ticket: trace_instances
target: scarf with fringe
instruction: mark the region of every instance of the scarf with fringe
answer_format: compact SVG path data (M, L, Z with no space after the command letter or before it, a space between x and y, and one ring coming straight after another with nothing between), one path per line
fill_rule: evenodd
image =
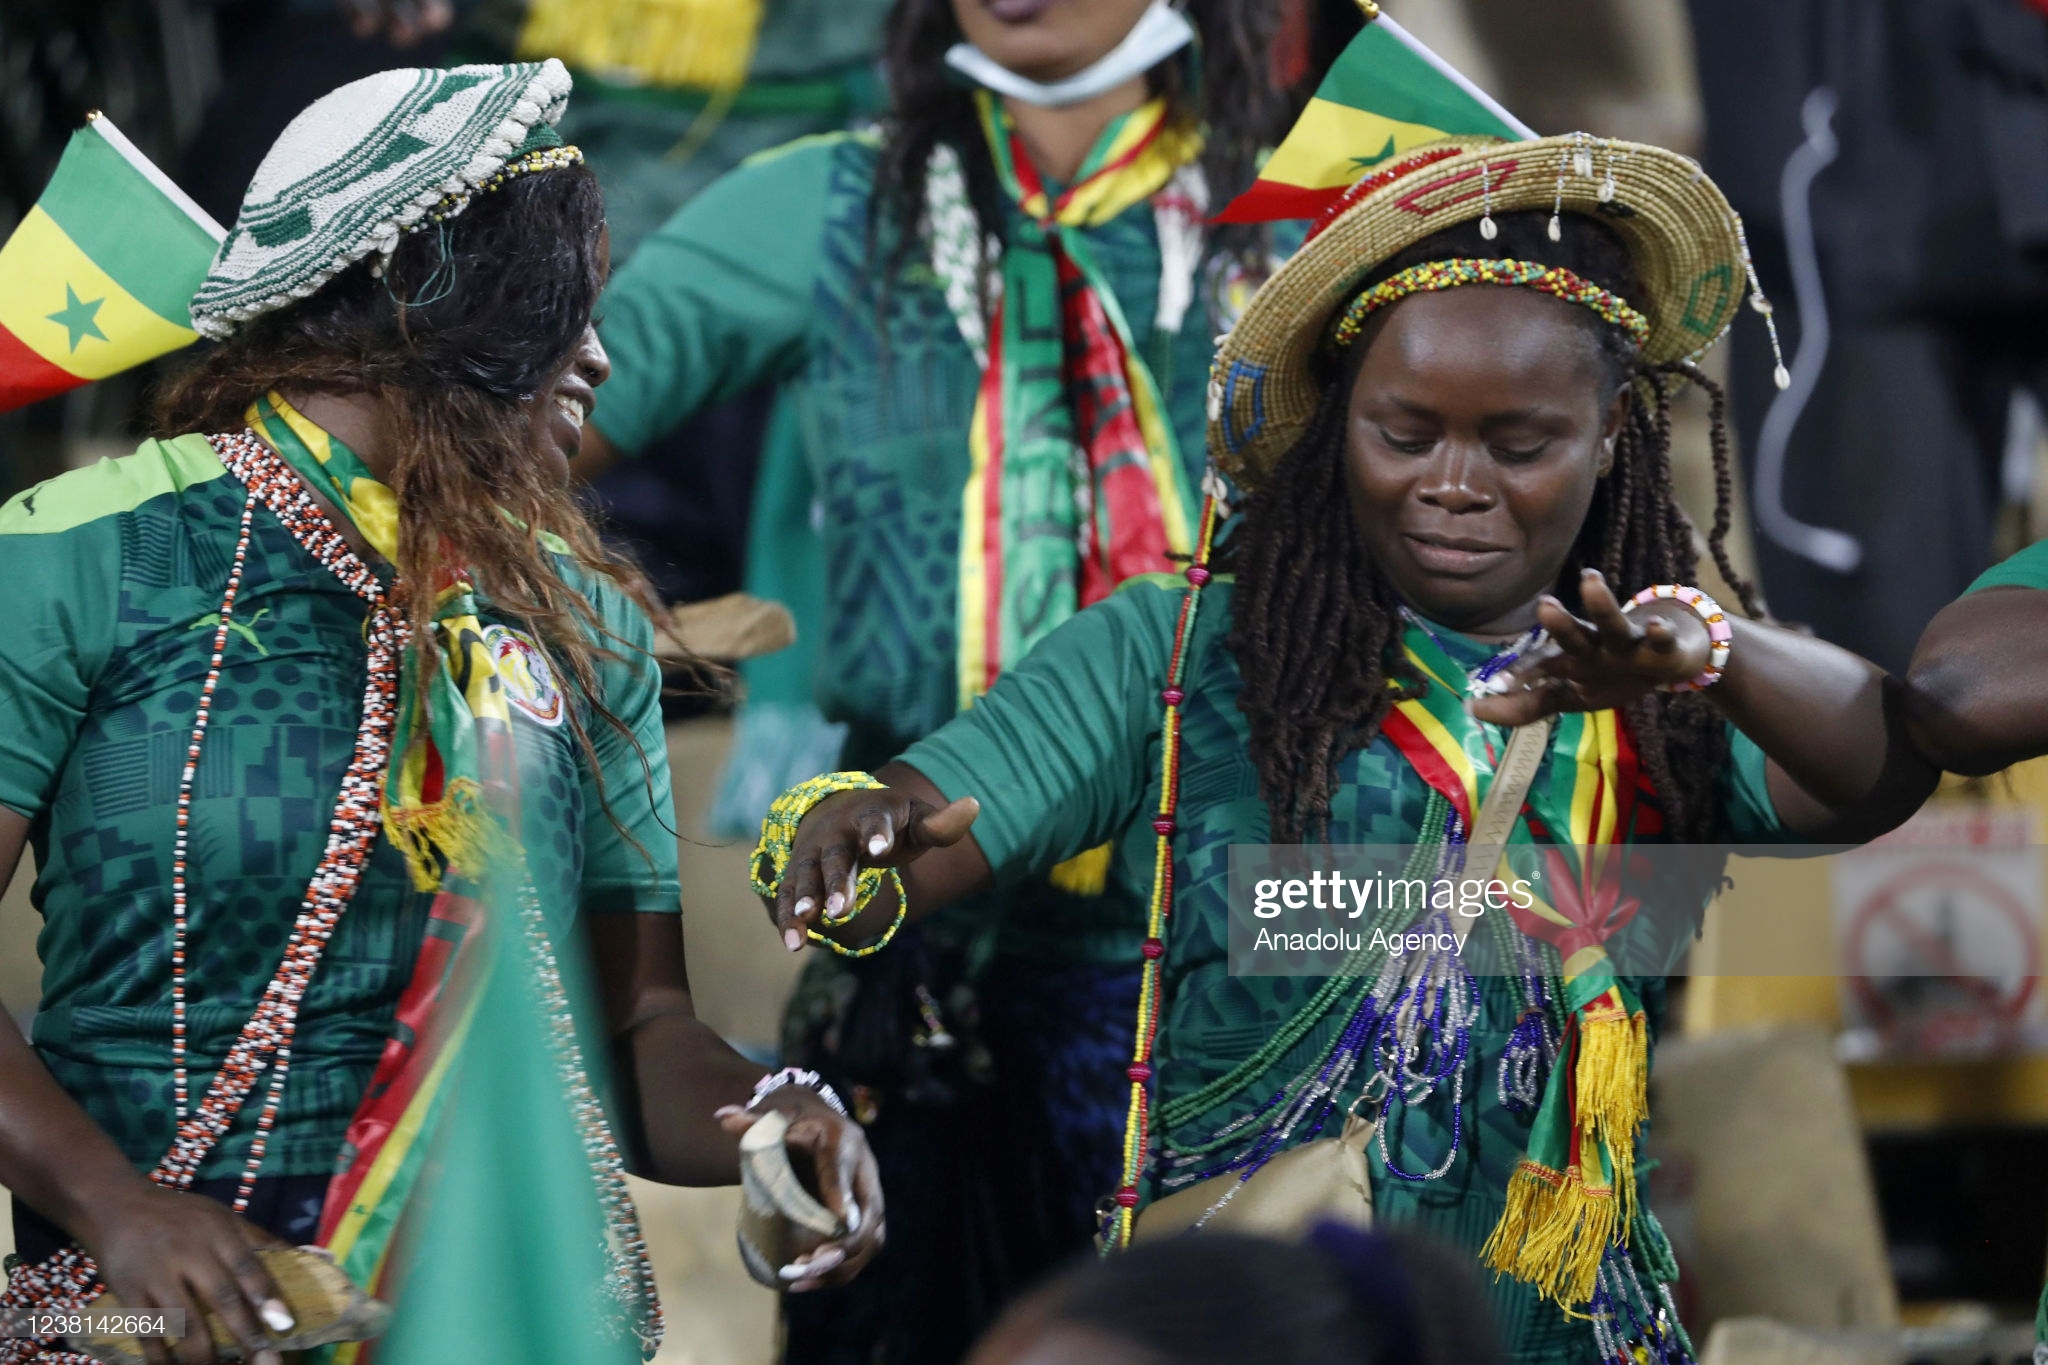
M383 786L381 805L385 836L404 856L416 888L426 891L440 889L443 863L473 869L517 850L513 835L486 810L482 785L486 764L485 746L506 746L506 755L491 755L490 772L508 772L512 730L506 687L479 620L473 584L466 575L455 574L438 591L432 624L444 665L419 686L417 647L409 647L402 663L392 757ZM248 424L351 520L367 542L391 564L398 563L398 508L394 492L374 478L354 452L272 392L250 406Z
M1619 893L1621 853L1637 833L1639 769L1634 744L1616 711L1559 715L1550 749L1505 851L1503 876L1537 873L1550 899L1508 909L1519 931L1555 950L1562 965L1563 1025L1558 1058L1547 1079L1526 1150L1508 1183L1506 1208L1480 1254L1488 1268L1513 1275L1569 1310L1590 1301L1606 1247L1627 1242L1636 1210L1636 1142L1647 1113L1647 1018L1633 990L1618 976L1602 943L1630 921L1637 906ZM1469 832L1501 755L1484 728L1464 711L1468 676L1421 628L1410 624L1403 639L1408 659L1429 683L1423 697L1399 702L1382 730L1430 785L1445 795Z

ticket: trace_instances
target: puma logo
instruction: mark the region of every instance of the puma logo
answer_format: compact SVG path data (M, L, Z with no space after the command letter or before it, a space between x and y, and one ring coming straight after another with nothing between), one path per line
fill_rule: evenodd
M267 657L269 651L258 639L253 628L255 623L269 613L268 608L261 608L246 622L230 619L227 624L229 630L239 636L263 656ZM213 612L197 619L188 626L188 631L208 627L218 628L221 624L221 613Z

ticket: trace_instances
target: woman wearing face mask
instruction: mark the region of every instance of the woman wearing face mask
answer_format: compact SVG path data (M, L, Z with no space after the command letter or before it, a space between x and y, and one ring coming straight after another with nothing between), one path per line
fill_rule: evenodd
M1593 886L1568 875L1574 847L1865 839L1904 819L1935 780L1905 739L1897 686L1879 669L1830 645L1726 612L1696 590L1696 533L1672 494L1668 429L1673 389L1689 381L1715 395L1720 501L1708 543L1752 617L1755 605L1721 550L1729 513L1717 391L1691 363L1737 312L1746 260L1726 202L1687 160L1652 147L1608 144L1599 176L1580 139L1436 142L1359 182L1256 298L1220 352L1211 456L1248 496L1229 538L1176 577L1142 580L1064 625L967 712L876 773L821 778L784 798L763 837L777 926L871 948L893 924L1112 841L1112 882L1155 896L1120 1186L1105 1235L1123 1243L1154 1199L1181 1192L1214 1211L1273 1158L1354 1111L1379 1123L1368 1161L1376 1218L1425 1231L1499 1272L1489 1294L1512 1359L1553 1365L1689 1358L1667 1289L1676 1268L1636 1181L1649 1050L1662 1016L1664 978L1626 967ZM1229 974L1228 847L1272 842L1412 846L1411 877L1456 872L1503 765L1533 775L1493 839L1545 859L1548 914L1466 920L1374 910L1358 930L1511 932L1485 972L1444 946L1398 956L1366 949L1327 978ZM1706 897L1643 912L1691 927Z
M760 476L749 575L767 595L814 594L815 698L844 741L809 749L767 706L742 711L738 763L766 757L743 828L786 783L826 766L872 767L956 714L1054 627L1134 574L1164 570L1190 551L1199 503L1204 392L1213 341L1273 258L1268 232L1204 227L1206 212L1240 190L1286 119L1271 73L1278 6L1244 0L900 0L887 28L890 111L878 134L808 140L756 159L708 190L641 246L607 293L603 333L616 370L589 444L632 451L704 405L765 379L781 384L778 432ZM1087 1242L1095 1204L1110 1188L1120 1069L1144 906L1103 883L1104 851L1083 855L932 926L888 960L812 963L787 1021L785 1059L821 1069L858 1104L892 1188L892 1248L875 1275L834 1304L790 1303L790 1356L880 1347L889 1359L955 1360L1006 1295ZM814 535L823 554L822 582L776 583Z
M594 178L555 133L570 77L554 63L383 72L325 96L293 122L266 159L191 311L216 346L161 394L155 441L29 490L0 509L0 564L10 590L9 642L0 666L0 882L34 844L44 980L32 1046L0 1019L0 1183L14 1194L17 1252L5 1310L71 1305L103 1283L133 1312L183 1311L182 1362L213 1360L201 1310L218 1312L249 1357L269 1361L295 1324L253 1247L319 1241L362 1286L376 1286L415 1163L396 1160L432 1119L432 1064L451 1061L482 897L474 878L516 870L522 922L564 979L542 1003L563 1012L586 974L603 1012L557 1058L570 1101L602 1084L588 1050L613 1054L622 1126L580 1109L584 1149L609 1212L624 1325L652 1349L660 1324L622 1168L681 1184L734 1182L737 1134L769 1106L783 1111L828 1203L864 1213L859 1231L804 1258L793 1279L848 1278L878 1246L883 1210L860 1132L808 1078L765 1076L694 1019L684 967L669 783L650 626L569 494L567 466L610 367L589 321L606 269L603 206ZM30 1359L39 1344L15 1339L0 1359Z

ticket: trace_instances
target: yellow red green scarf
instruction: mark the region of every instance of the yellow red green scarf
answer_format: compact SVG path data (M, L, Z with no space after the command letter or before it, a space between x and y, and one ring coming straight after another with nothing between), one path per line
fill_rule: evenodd
M1066 189L1051 190L1040 177L997 98L978 91L978 107L1000 182L1022 212L1002 258L1002 290L989 331L989 351L970 432L972 470L965 489L959 569L958 695L964 708L1053 628L1133 575L1173 569L1169 556L1190 552L1193 501L1160 394L1133 341L1117 299L1077 229L1104 223L1155 195L1200 148L1199 138L1169 122L1165 101L1157 99L1108 125Z
M423 688L416 684L418 651L409 648L402 665L396 738L381 800L386 837L404 854L416 886L425 891L440 886L443 862L474 869L511 847L511 834L485 811L482 800L483 750L511 744L511 718L505 684L479 622L473 584L461 574L440 588L433 624L444 665ZM392 490L375 479L356 454L273 392L249 408L248 424L346 515L372 547L394 566L398 561L398 506ZM510 771L508 765L491 755L493 771Z
M1647 1114L1648 1049L1645 1012L1617 975L1602 942L1626 922L1634 905L1617 902L1612 851L1626 847L1637 831L1638 761L1626 727L1612 710L1559 716L1551 750L1510 837L1509 860L1523 877L1538 868L1550 900L1512 911L1518 930L1555 948L1561 963L1565 1022L1560 1055L1548 1078L1527 1149L1508 1184L1506 1208L1481 1253L1489 1268L1511 1274L1569 1309L1591 1300L1602 1255L1610 1244L1627 1242L1635 1211L1636 1136ZM1423 630L1411 624L1403 637L1407 657L1430 684L1422 697L1397 703L1382 730L1430 785L1444 794L1470 831L1499 757L1488 734L1464 709L1468 675Z
M424 690L417 686L418 651L409 648L401 663L399 711L381 802L385 834L405 855L413 881L421 890L437 890L412 974L398 1004L393 1030L346 1134L340 1169L330 1184L316 1240L359 1285L387 1291L394 1273L390 1254L447 1101L450 1078L476 1008L481 909L460 873L483 869L485 859L518 854L518 841L504 823L516 809L516 774L506 693L477 617L473 590L467 578L455 578L440 592L434 626L445 662ZM250 407L249 425L348 518L379 555L397 564L399 507L391 489L376 480L355 453L273 392ZM363 1365L371 1351L368 1343L348 1343L320 1353L324 1365ZM502 811L486 805L484 784L488 775Z

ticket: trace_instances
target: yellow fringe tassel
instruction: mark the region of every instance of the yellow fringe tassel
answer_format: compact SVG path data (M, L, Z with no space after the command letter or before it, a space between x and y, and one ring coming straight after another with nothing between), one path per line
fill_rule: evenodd
M1613 1166L1614 1183L1621 1193L1624 1218L1621 1235L1626 1239L1636 1213L1635 1158L1636 1137L1647 1116L1647 1083L1648 1057L1646 1017L1641 1011L1630 1016L1617 1008L1579 1016L1580 1035L1576 1068L1576 1111L1573 1118L1586 1151L1594 1141L1603 1145Z
M1485 1266L1535 1286L1542 1294L1568 1309L1592 1299L1603 1252L1614 1239L1619 1209L1612 1191L1587 1188L1576 1167L1562 1175L1524 1160L1510 1179L1505 1212L1480 1253Z
M1636 1136L1647 1115L1647 1032L1645 1016L1612 1006L1579 1014L1573 1123L1580 1152L1595 1162L1603 1149L1612 1168L1613 1186L1589 1184L1580 1166L1561 1173L1524 1159L1510 1179L1505 1211L1480 1253L1487 1267L1525 1281L1568 1310L1591 1300L1603 1251L1618 1237L1625 1246L1636 1215Z
M517 56L530 61L556 55L571 67L651 85L712 90L735 90L744 84L763 16L765 0L534 0L516 45Z
M440 802L401 810L385 807L382 822L390 843L405 857L415 888L424 891L439 890L443 863L476 873L510 850L512 841L484 808L479 784L467 778L449 781Z
M1048 878L1055 888L1077 896L1094 897L1104 893L1114 845L1106 843L1085 851L1054 866Z

